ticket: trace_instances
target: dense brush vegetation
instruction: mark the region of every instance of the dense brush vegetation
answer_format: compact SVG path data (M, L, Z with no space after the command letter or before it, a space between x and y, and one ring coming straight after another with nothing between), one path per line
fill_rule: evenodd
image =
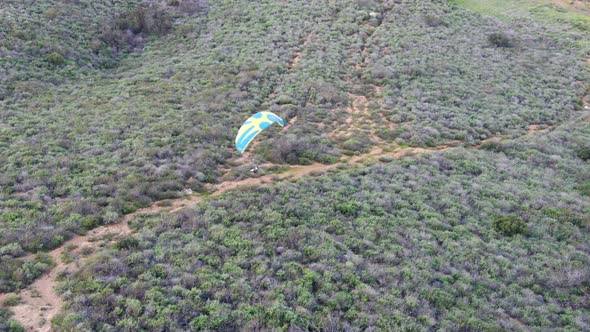
M168 214L139 218L134 221L139 233L96 258L74 278L69 277L62 290L71 305L69 313L57 318L57 327L96 330L233 330L237 329L346 330L457 330L494 331L518 329L524 326L545 330L553 328L590 329L588 318L590 201L571 188L590 174L590 165L574 156L577 146L563 129L538 142L516 142L494 146L495 151L454 151L356 169L269 187L233 192L175 215ZM590 124L574 130L577 137L590 140Z
M1 15L0 20L0 77L5 84L0 85L0 100L15 98L24 98L43 93L45 89L84 75L98 75L97 69L111 68L115 66L123 54L141 50L150 37L166 34L172 29L173 20L201 13L206 10L205 1L197 0L169 1L165 2L134 0L123 1L119 0L99 1L79 0L61 1L7 0L0 4Z
M586 72L581 66L572 66L576 61L576 49L569 44L539 33L532 22L510 26L471 12L455 10L424 1L412 6L394 6L385 18L380 29L376 30L367 41L366 57L367 67L362 75L383 86L384 101L379 110L399 126L390 133L385 132L385 137L399 137L400 142L418 145L435 145L442 139L456 139L472 144L491 136L521 133L528 124L555 124L567 119L576 108L578 97L585 87L581 84L577 86L572 83L585 77Z
M34 98L22 99L16 97L5 102L0 126L2 210L0 217L3 235L0 245L16 243L29 252L49 248L60 244L69 232L79 232L99 224L116 221L121 215L156 200L175 197L185 185L199 191L204 182L216 181L216 167L231 156L232 131L246 116L258 109L273 107L288 118L290 106L275 106L286 98L272 93L289 70L288 65L305 38L305 28L312 25L314 14L326 18L331 11L318 4L307 6L274 4L270 5L244 3L240 10L229 4L208 7L206 19L198 15L177 27L177 33L153 42L141 55L133 55L115 71L64 84L44 91ZM304 135L299 145L306 157L329 162L329 142L318 137ZM322 101L326 106L346 103L346 96L333 87L334 96ZM292 143L284 142L284 149L290 149ZM265 13L265 20L259 19L261 11ZM315 99L323 98L320 91ZM324 69L319 75L328 75Z
M184 188L204 192L206 184L220 182L221 169L236 166L233 138L241 121L256 111L271 110L292 124L288 131L267 130L250 153L259 161L280 164L334 163L341 156L367 151L371 145L396 142L398 146L481 145L481 151L463 149L355 170L338 170L328 175L270 188L231 193L179 214L139 218L135 223L138 234L102 254L63 287L69 310L54 321L59 329L211 329L257 328L390 329L497 330L523 327L589 329L588 220L590 200L590 125L573 123L582 111L581 97L588 91L588 70L582 57L590 54L590 19L539 0L454 0L224 1L208 0L2 0L0 10L0 293L22 289L53 265L43 253L26 262L18 257L57 247L74 234L120 220L123 215L161 200L179 197ZM19 328L3 309L0 313L0 330ZM367 114L350 114L350 105L366 97ZM532 124L556 130L521 138ZM237 165L230 176L243 177L248 165ZM483 140L495 136L517 138L501 143Z
M11 314L9 310L4 308L0 308L0 331L20 332L24 330L21 325L15 320L11 318L10 319Z

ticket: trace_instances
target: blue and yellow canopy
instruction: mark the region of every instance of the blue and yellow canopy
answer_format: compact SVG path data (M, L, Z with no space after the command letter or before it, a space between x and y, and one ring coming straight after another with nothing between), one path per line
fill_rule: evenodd
M260 132L268 127L273 123L277 123L282 126L285 124L283 120L275 114L267 111L263 111L255 114L246 120L240 128L238 132L235 140L236 148L241 155L250 143Z

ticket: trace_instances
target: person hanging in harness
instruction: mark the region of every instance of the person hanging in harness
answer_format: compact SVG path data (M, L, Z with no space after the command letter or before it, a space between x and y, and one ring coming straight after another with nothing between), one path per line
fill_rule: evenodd
M259 169L257 160L256 159L252 159L252 161L254 164L254 168L250 169L250 173L251 172L254 174L258 174Z
M274 123L276 123L282 127L286 126L285 123L280 117L273 113L268 111L262 111L253 115L246 120L239 129L235 139L235 146L238 152L242 155L249 144L259 133L266 129ZM254 161L254 168L249 170L254 174L258 174L259 168L256 161Z

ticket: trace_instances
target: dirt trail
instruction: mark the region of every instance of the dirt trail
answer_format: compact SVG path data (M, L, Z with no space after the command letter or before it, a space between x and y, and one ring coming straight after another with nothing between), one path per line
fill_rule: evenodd
M345 110L348 115L344 120L344 124L337 121L333 121L332 126L335 128L327 135L329 139L335 139L345 140L354 135L355 132L364 132L366 136L375 144L380 144L385 141L377 135L378 129L394 130L397 124L391 121L383 114L379 111L372 115L369 109L370 103L367 96L353 93L348 93L348 97L350 101L350 106ZM362 77L362 72L368 60L368 48L365 44L362 48L359 53L360 59L353 64L354 69L357 73L358 77ZM381 105L383 101L382 87L372 84L363 84L373 89L373 93L369 93L373 101ZM357 85L358 78L348 77L346 81L352 86ZM368 28L373 31L377 28L367 24ZM351 49L351 52L356 53L359 49ZM349 60L354 63L352 55Z
M587 0L552 0L552 3L557 6L565 9L569 11L577 13L586 15L590 15L590 2Z
M90 231L85 235L78 235L67 241L61 246L48 253L57 264L50 272L44 275L22 291L15 293L0 294L0 303L10 296L15 294L21 297L21 303L11 308L15 313L14 317L29 331L50 331L50 321L59 311L63 302L55 292L58 274L67 271L74 271L82 265L84 259L79 255L84 248L95 250L130 235L132 231L127 222L140 213L175 212L195 204L203 200L203 196L194 195L176 199L155 202L150 206L124 216L119 223L101 226ZM320 175L330 170L346 164L353 166L358 166L366 161L373 161L377 158L384 161L388 159L399 159L407 156L463 148L461 145L442 145L431 148L400 147L393 144L389 146L375 146L370 152L350 157L344 157L340 162L328 165L316 163L303 166L294 166L285 172L240 180L223 182L210 188L211 196L216 196L241 187L257 186L274 183L285 180L293 180L309 175ZM531 125L524 136L529 136L549 130L550 128L540 129L538 125ZM68 263L62 262L61 257L64 252L74 257L73 261ZM576 122L583 123L590 117L586 111ZM493 137L484 141L503 141L502 137ZM469 148L479 149L480 145ZM32 258L32 254L26 257ZM450 142L454 144L459 142Z
M328 138L332 139L336 138L343 139L347 138L352 135L354 130L358 130L366 132L371 141L375 143L381 143L384 141L377 134L377 129L385 127L392 131L395 127L395 124L388 120L383 114L379 113L378 116L381 121L377 123L372 119L372 115L369 109L369 101L367 97L349 93L349 99L351 100L351 104L346 111L348 115L344 122L333 131L328 134ZM381 87L373 86L377 95L381 95Z
M48 253L57 264L52 270L38 279L25 289L15 293L0 294L0 303L10 296L15 294L21 297L21 303L11 308L15 313L14 318L18 320L27 330L50 331L50 321L59 311L63 300L54 292L58 277L61 273L74 271L82 265L84 258L79 255L84 248L95 250L115 241L128 236L132 233L128 223L133 217L141 213L175 212L193 205L202 200L204 196L194 195L177 199L155 202L150 206L124 216L119 223L101 226L90 231L85 235L78 235L67 241L61 246ZM284 173L274 174L234 181L227 181L211 187L211 195L215 196L240 187L256 186L273 183L283 180L294 180L307 175L322 174L329 170L345 164L355 165L361 163L365 158L388 156L394 158L400 158L404 156L445 150L453 148L445 145L434 148L399 148L390 152L383 152L383 148L375 147L368 153L346 158L337 163L328 165L316 163L303 166L294 166ZM65 263L60 259L64 252L75 259L71 262ZM33 256L28 255L29 260Z
M288 68L292 69L293 68L297 66L302 57L302 51L299 51L295 53L295 56L288 65ZM313 34L311 33L309 33L306 38L302 46L302 50L311 42Z
M76 265L77 261L67 264L63 262L60 258L67 248L72 247L77 248L68 252L73 255L78 255L82 248L96 248L100 245L98 239L103 239L108 238L107 234L112 234L116 236L111 239L112 240L128 236L131 232L127 222L138 213L155 210L152 206L127 215L119 223L109 225L101 226L90 231L85 236L76 236L66 242L59 247L53 250L48 253L57 265L48 273L39 278L26 289L16 294L21 297L21 303L11 308L15 313L14 318L23 324L26 330L31 330L50 331L50 319L59 311L62 301L55 293L56 280L59 274ZM6 298L14 293L0 294L0 302L3 302Z
M132 218L141 213L175 212L195 204L203 200L203 196L193 195L181 198L155 202L150 206L126 215L117 223L98 227L84 235L77 235L48 253L57 264L55 267L34 282L25 289L15 293L0 294L0 305L8 297L15 294L21 297L21 303L10 308L15 313L14 318L22 324L27 331L50 331L52 318L58 313L63 303L61 298L55 292L58 276L63 272L74 271L82 266L84 258L79 255L85 248L92 251L128 236L132 233L128 223ZM357 123L369 124L372 139L382 145L373 147L370 152L343 159L337 163L328 165L316 163L303 166L294 166L284 173L274 174L240 180L223 182L210 188L211 195L216 196L240 187L257 186L273 183L284 180L293 180L309 175L319 175L337 167L347 164L352 166L361 164L366 160L378 158L384 161L388 159L399 159L406 156L462 148L456 141L448 143L456 146L446 144L431 148L400 147L393 144L384 147L383 141L375 135L375 122L369 118L368 101L365 96L350 94L352 102L348 110L349 115L344 124L329 134L329 138L345 136L353 129L359 129L353 120L357 117ZM554 127L541 129L539 125L531 124L524 136L530 136L550 130ZM574 122L583 123L590 121L590 112L585 112ZM508 139L503 137L491 137L482 142L498 142ZM300 60L301 52L298 52L289 67L293 68ZM388 120L380 113L380 117L390 129L396 125ZM70 262L63 262L60 257L65 253L74 259ZM583 98L584 110L590 109L588 95ZM377 95L381 96L381 87L373 86ZM312 35L308 34L304 46L311 41ZM243 162L249 157L246 155L235 162ZM298 120L294 117L287 128ZM33 255L29 255L21 259L32 259ZM479 149L481 144L468 148Z

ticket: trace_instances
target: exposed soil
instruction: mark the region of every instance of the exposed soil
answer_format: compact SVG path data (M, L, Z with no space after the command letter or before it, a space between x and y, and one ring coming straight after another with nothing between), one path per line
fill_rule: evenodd
M586 0L552 0L552 3L558 6L566 9L573 12L580 13L578 14L590 15L590 1Z
M345 139L351 136L355 130L365 132L368 137L370 137L372 142L377 143L382 143L383 141L377 134L377 129L386 128L390 130L395 128L396 124L390 121L381 113L377 114L377 116L380 120L379 122L375 122L369 109L369 100L365 96L353 94L349 94L349 98L351 102L350 106L346 109L348 116L343 123L333 131L327 134L329 139ZM373 86L376 95L381 96L381 88L377 86Z
M19 295L22 299L21 303L11 308L15 313L15 317L28 331L50 331L50 320L59 312L63 300L54 292L58 276L63 272L77 270L83 263L84 258L80 255L83 248L89 248L93 251L110 244L115 241L130 235L133 231L129 228L128 221L138 214L143 213L175 212L204 200L202 195L192 195L177 199L155 202L150 206L124 216L119 223L101 226L90 231L85 235L78 235L67 241L61 246L48 253L57 264L50 272L44 275L21 292L0 294L0 303L11 295ZM211 196L216 196L238 188L264 185L286 180L293 180L306 176L316 176L343 165L358 166L366 162L387 161L413 155L463 148L459 145L455 146L445 144L430 148L407 147L401 148L393 144L388 146L375 146L367 153L343 158L340 162L328 165L316 163L309 165L294 166L285 172L233 181L227 181L210 187ZM551 128L540 129L539 125L530 125L525 137L550 130ZM74 258L72 262L66 263L62 261L60 256L70 247L75 247L67 253ZM583 123L590 120L589 112L585 112L576 122ZM492 137L483 142L505 140L501 137ZM22 259L32 259L31 255ZM470 148L478 149L479 145ZM459 142L450 142L454 144Z
M127 215L119 223L109 225L101 226L90 231L85 236L76 236L71 239L58 248L53 250L48 253L57 264L51 271L38 279L27 288L17 293L21 298L21 303L11 308L15 313L14 318L18 320L28 331L36 330L43 331L50 331L50 319L59 311L62 302L61 299L55 292L56 281L59 274L70 269L77 268L80 261L76 259L72 262L67 264L61 261L60 257L68 247L77 247L68 253L74 256L78 256L82 248L90 248L95 249L104 244L111 241L128 236L132 232L128 226L128 221L138 213L158 210L154 207L149 207ZM0 294L0 303L6 298L14 293ZM33 256L29 255L23 259L26 259Z
M288 67L291 69L297 66L302 57L302 51L299 51L295 53L295 57L292 59L291 63L289 63ZM304 49L312 39L312 33L309 33L306 38L302 46L302 49Z
M545 132L553 128L551 127L542 127L542 125L536 124L531 124L533 125L529 125L527 131L526 135L529 136L534 134L539 133Z
M177 199L155 202L150 206L124 216L119 223L101 226L90 231L85 235L78 235L67 241L61 246L48 253L57 264L52 270L38 279L25 289L16 293L0 294L0 304L9 296L15 294L19 295L22 299L21 303L11 308L15 313L14 318L18 320L27 330L50 331L50 321L59 311L63 301L55 292L58 276L62 273L67 271L71 272L76 270L84 263L80 251L85 248L96 250L112 243L131 234L131 230L127 222L140 213L157 213L166 211L175 212L201 201L204 197L197 195L193 195ZM390 152L384 152L382 148L378 147L373 148L370 152L343 159L341 162L328 165L316 163L303 166L294 166L284 173L274 174L234 181L226 181L210 188L211 195L215 196L240 187L258 186L273 183L284 180L293 180L308 175L321 175L329 170L345 164L354 165L360 163L369 157L382 157L399 158L409 155L447 150L453 147L445 145L433 148L399 148ZM74 258L72 262L66 263L61 260L61 255L70 247L76 247L67 253ZM32 259L32 254L22 259Z
M15 313L14 318L22 324L27 331L50 331L52 318L58 313L62 305L62 300L55 292L58 276L62 273L76 271L84 262L82 250L94 251L130 235L132 231L127 223L135 216L141 213L175 212L202 201L204 196L192 195L177 199L155 202L150 206L126 215L117 223L98 227L84 235L78 235L48 253L57 264L53 269L38 279L25 289L15 293L0 294L0 303L10 296L15 294L21 297L21 303L11 308ZM357 166L365 162L387 161L413 155L461 148L461 146L441 145L431 148L400 147L393 144L385 146L383 142L375 133L377 126L371 118L368 108L369 102L365 96L350 94L352 104L347 110L349 115L344 124L328 135L329 139L345 137L354 129L367 130L359 126L368 127L372 140L380 144L367 153L345 158L338 163L327 165L316 163L309 165L293 166L286 172L232 181L226 181L209 188L212 196L220 195L228 191L243 187L259 186L285 180L292 180L307 176L321 175L334 168L345 165ZM536 124L531 124L524 136L530 136L551 130L552 127L542 128ZM395 128L395 124L387 120L383 114L378 115L388 129ZM590 121L590 116L586 110L576 123L586 123ZM294 68L302 57L299 51L288 67ZM69 256L74 258L71 262L62 262L61 257L66 250ZM502 137L491 137L482 142L499 142L507 139ZM248 161L249 155L246 154L235 162L241 164ZM584 110L589 109L588 96L584 96ZM374 86L377 97L381 95L381 87ZM312 35L308 34L303 46L311 41ZM295 116L287 126L286 129L298 120ZM32 259L33 255L29 255L21 259ZM478 149L482 144L469 148ZM67 248L74 248L68 252ZM461 142L449 142L455 144Z

